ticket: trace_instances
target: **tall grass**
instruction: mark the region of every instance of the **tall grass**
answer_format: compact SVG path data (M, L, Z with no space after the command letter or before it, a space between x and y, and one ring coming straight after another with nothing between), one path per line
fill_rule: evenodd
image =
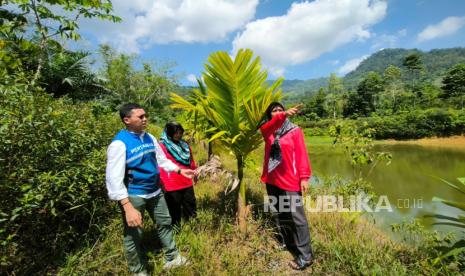
M253 205L246 235L240 234L235 222L235 195L224 195L225 178L212 182L208 179L202 179L195 187L198 204L198 218L183 224L181 230L175 237L177 245L182 254L188 257L192 264L167 271L162 270L164 259L162 254L149 254L152 275L305 275L311 273L318 275L429 275L438 273L444 275L459 275L458 267L453 265L438 267L432 265L431 256L427 246L410 245L394 241L372 224L358 215L343 213L308 213L307 217L309 222L313 248L317 261L310 269L302 272L294 272L287 266L292 257L288 252L280 250L274 236L271 219L263 210L264 187L259 181L260 167L262 155L258 151L249 162L250 167L246 171L244 182L248 181L248 198ZM69 255L66 263L59 271L58 275L129 275L123 253L121 224L119 216L115 213L115 219L105 229L106 234L91 247ZM156 238L155 226L147 217L145 238L149 252L160 246ZM222 152L221 157L227 170L232 169L235 165L227 152ZM321 191L326 187L317 187Z

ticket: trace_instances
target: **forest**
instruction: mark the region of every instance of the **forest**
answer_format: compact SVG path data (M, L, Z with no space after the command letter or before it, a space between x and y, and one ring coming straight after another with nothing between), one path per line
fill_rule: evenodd
M106 148L117 131L123 127L116 111L123 103L136 102L144 106L150 117L150 131L158 136L165 122L177 120L186 127L199 164L206 164L214 153L220 157L222 165L217 171L200 179L196 189L199 200L199 219L184 226L176 241L180 249L193 260L193 266L169 272L175 275L206 274L241 274L245 269L252 274L287 272L279 262L284 253L273 249L271 220L258 207L264 196L258 173L262 160L262 139L256 128L269 102L280 99L288 106L303 102L304 106L296 121L308 136L332 137L351 151L354 164L361 166L383 159L383 155L369 155L375 139L412 139L425 137L463 135L465 131L465 48L439 49L425 53L418 50L386 49L365 60L357 70L342 78L333 73L310 88L301 81L270 80L251 50L243 48L233 61L226 52L214 52L205 63L205 71L197 87L185 87L180 84L171 64L140 60L137 56L118 52L109 45L100 45L97 52L66 48L66 42L80 40L78 18L88 18L116 22L122 20L113 14L111 1L8 0L0 2L0 235L0 275L52 274L56 275L109 274L126 275L127 270L123 261L118 206L108 201L104 180ZM396 242L357 214L321 213L312 215L311 229L316 250L322 258L313 270L317 274L428 274L457 275L464 270L464 239L427 231L416 222L397 224L392 230L406 234L408 242ZM328 177L325 185L314 189L313 193L335 191L345 194L358 190L370 190L363 177L347 182ZM239 183L234 193L224 194L231 182L225 171L237 176ZM154 274L161 272L161 257L151 256ZM226 70L235 70L237 87L231 87ZM463 212L457 217L449 217L451 222L465 228ZM465 191L462 177L456 187ZM59 14L52 5L69 12ZM455 204L464 211L463 202Z

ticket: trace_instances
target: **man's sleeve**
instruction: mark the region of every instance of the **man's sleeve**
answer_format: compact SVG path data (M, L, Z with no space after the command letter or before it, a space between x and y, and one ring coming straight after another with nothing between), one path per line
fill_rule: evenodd
M109 146L107 150L106 182L109 199L118 201L128 197L127 189L124 184L125 169L126 163L126 149L124 143L120 141L113 141Z
M175 171L179 169L179 167L170 160L168 159L158 143L157 139L153 136L154 135L149 134L153 141L155 147L157 163L162 168L167 172Z

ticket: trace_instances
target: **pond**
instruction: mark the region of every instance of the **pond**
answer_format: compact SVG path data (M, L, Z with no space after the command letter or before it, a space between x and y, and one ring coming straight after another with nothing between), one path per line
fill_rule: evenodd
M380 142L376 144L375 151L386 151L392 153L392 160L390 164L380 163L371 172L366 179L372 183L374 191L377 195L386 195L392 208L392 212L385 210L370 215L379 227L386 230L394 223L399 223L406 218L409 222L414 218L420 219L421 223L428 229L442 232L457 231L457 228L437 225L433 225L435 219L423 217L433 213L455 216L461 211L438 202L432 202L433 196L451 200L465 202L465 197L434 177L442 178L454 183L458 182L456 178L465 176L465 147L450 148L409 144L396 144ZM320 176L330 176L336 174L346 179L354 179L353 170L344 151L333 147L330 142L322 143L316 138L308 138L306 142L313 170L314 181Z

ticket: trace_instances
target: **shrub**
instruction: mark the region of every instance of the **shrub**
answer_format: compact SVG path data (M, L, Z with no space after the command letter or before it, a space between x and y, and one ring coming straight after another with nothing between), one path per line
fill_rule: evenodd
M104 181L105 150L111 138L120 127L117 117L102 111L97 103L73 104L67 99L55 99L23 81L10 81L0 85L0 134L2 138L0 145L0 238L2 242L0 249L1 260L0 272L24 274L44 272L60 262L60 258L78 246L92 240L100 234L100 227L114 212L108 205Z
M375 137L378 139L387 139L391 138L398 139L414 139L435 136L441 136L460 135L465 133L465 110L459 110L434 108L423 110L416 110L411 112L388 116L376 116L358 119L357 122L359 128L371 128L375 129ZM366 121L366 126L363 125Z

